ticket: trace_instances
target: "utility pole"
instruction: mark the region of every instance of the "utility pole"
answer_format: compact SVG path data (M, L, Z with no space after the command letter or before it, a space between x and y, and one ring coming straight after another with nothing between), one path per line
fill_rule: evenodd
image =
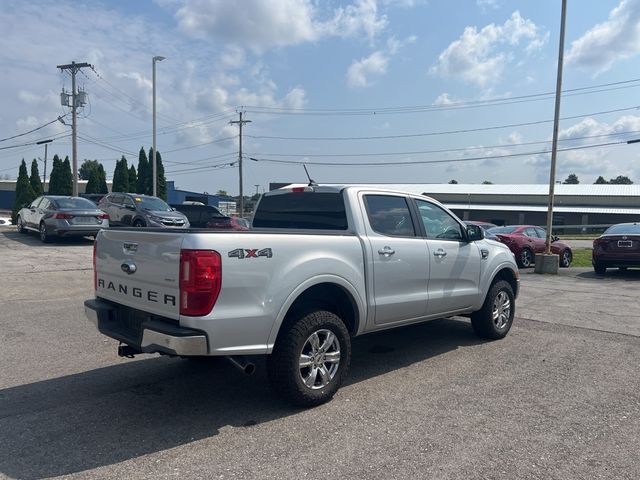
M157 196L157 170L156 149L157 151L156 142L156 62L164 60L167 57L159 56L154 56L152 59L152 101L153 133L153 137L152 141L153 145L152 160L152 173L153 177L152 188L152 192L153 196Z
M242 156L242 133L243 125L252 121L250 120L243 120L243 113L241 110L239 113L239 121L229 121L230 124L239 124L239 187L240 217L243 217L244 213L243 183Z
M91 68L92 66L87 63L79 63L73 62L70 64L56 66L62 71L70 69L72 78L72 92L71 96L72 100L71 104L72 112L72 163L73 185L73 196L78 196L78 178L77 155L77 104L84 105L84 98L82 101L78 101L78 95L76 91L76 74L83 68ZM70 106L67 104L63 103L63 105Z
M46 139L48 140L44 140L36 142L37 145L45 144L44 164L43 185L43 192L47 194L46 185L47 161L47 148L49 143L53 142L53 139Z

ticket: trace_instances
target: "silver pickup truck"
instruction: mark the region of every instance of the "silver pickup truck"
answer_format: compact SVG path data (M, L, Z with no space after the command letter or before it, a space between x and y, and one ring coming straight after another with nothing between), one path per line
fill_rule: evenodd
M351 338L363 334L453 315L469 315L474 332L486 339L500 339L508 333L513 321L520 276L513 255L505 245L484 238L480 227L465 224L438 202L423 196L375 188L310 184L275 190L264 195L255 210L251 232L215 232L208 230L102 229L94 245L95 298L85 301L86 315L103 334L120 341L119 355L128 356L143 353L157 353L184 357L225 356L247 372L253 371L252 355L267 355L268 375L277 392L293 403L310 407L330 400L348 374L351 354Z

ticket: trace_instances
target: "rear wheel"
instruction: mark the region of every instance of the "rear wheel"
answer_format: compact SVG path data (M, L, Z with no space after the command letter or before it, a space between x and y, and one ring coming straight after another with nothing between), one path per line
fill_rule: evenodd
M39 232L41 241L44 243L50 243L51 241L51 236L48 234L46 226L44 222L41 222L39 228Z
M569 267L572 261L572 254L571 250L567 249L565 250L564 250L560 256L560 267L567 268Z
M146 227L145 221L138 219L133 222L133 227L139 228L144 227Z
M531 250L527 248L524 248L521 252L517 262L519 267L524 268L528 268L532 265L533 261L533 254Z
M17 231L22 234L23 234L27 233L26 229L25 229L23 221L21 217L22 216L18 216L16 222L17 227Z
M471 315L471 320L472 326L476 334L480 337L493 340L502 338L506 336L512 326L515 310L515 300L512 287L508 282L501 280L493 284L488 293L482 308Z
M349 369L351 353L351 347L349 334L342 320L336 315L328 311L318 310L304 315L280 333L273 352L268 358L268 373L272 385L278 394L288 401L299 406L309 407L319 405L330 400L336 392L346 377Z
M604 275L606 272L606 266L600 263L597 263L597 262L593 264L594 272L598 275Z

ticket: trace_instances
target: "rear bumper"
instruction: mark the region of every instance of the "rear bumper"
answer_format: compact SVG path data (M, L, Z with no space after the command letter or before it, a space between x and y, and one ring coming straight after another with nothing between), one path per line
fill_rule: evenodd
M163 353L172 355L191 356L208 355L208 341L205 333L198 330L182 327L172 321L100 299L91 299L84 302L86 316L97 328L103 334L137 349L145 353Z

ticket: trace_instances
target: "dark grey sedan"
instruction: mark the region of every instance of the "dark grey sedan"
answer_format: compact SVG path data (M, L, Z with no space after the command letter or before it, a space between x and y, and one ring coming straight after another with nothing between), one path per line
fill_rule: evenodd
M31 204L19 210L16 221L18 232L25 233L29 230L38 232L42 241L46 243L56 237L79 236L96 236L100 229L109 227L109 216L98 208L94 203L84 198L77 197L55 196L46 195L36 198Z

